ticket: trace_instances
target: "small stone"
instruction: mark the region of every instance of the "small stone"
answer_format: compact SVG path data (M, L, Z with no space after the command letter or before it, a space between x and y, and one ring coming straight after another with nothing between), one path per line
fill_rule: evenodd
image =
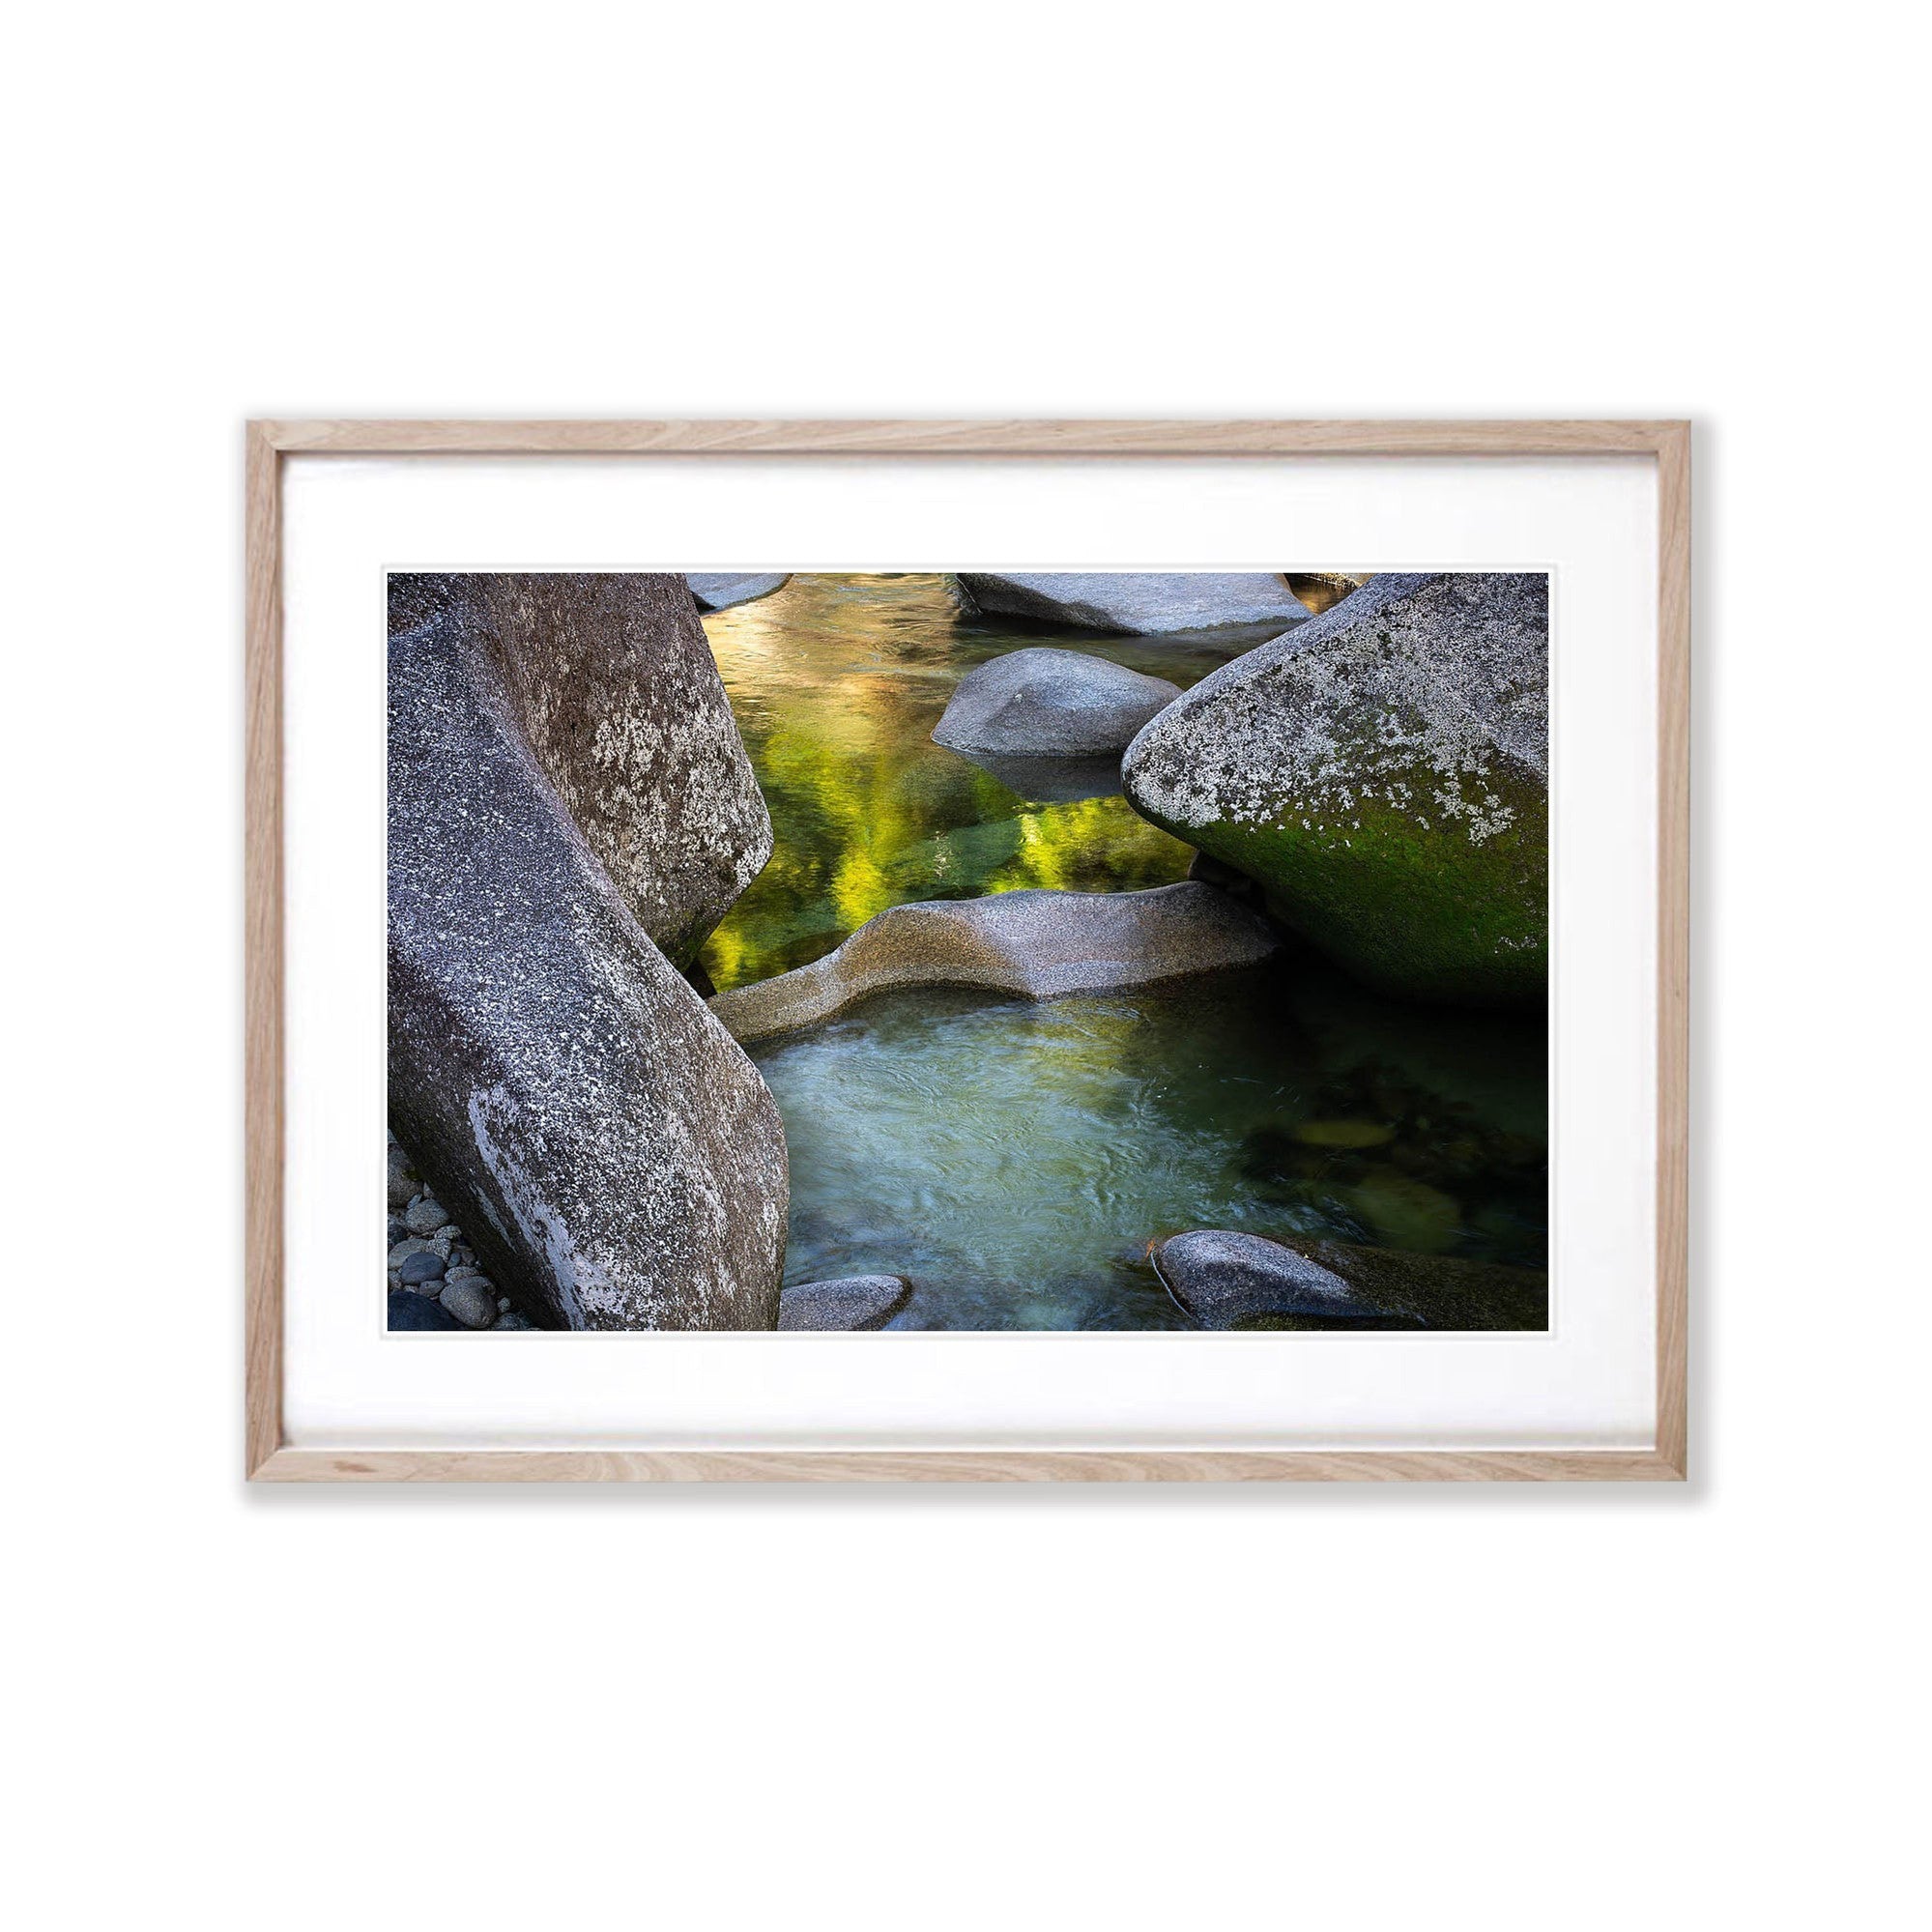
M431 1253L418 1253L407 1257L400 1266L399 1278L403 1285L411 1287L441 1281L445 1274L445 1265L441 1257Z
M392 1209L403 1209L420 1192L420 1182L401 1149L391 1143L388 1156L388 1205Z
M387 1257L387 1266L391 1270L398 1269L411 1255L435 1252L430 1242L411 1236L395 1244L389 1252Z
M492 1285L480 1278L469 1278L463 1281L445 1283L440 1305L469 1329L485 1329L493 1325L499 1314Z
M500 1314L508 1312L512 1306L510 1299L506 1297L500 1297L497 1306Z
M392 1248L409 1237L409 1231L406 1225L398 1216L392 1214L388 1217L387 1226L386 1249Z
M777 1328L784 1332L818 1331L860 1331L880 1329L908 1304L912 1286L906 1278L892 1275L866 1275L795 1284L782 1289Z
M446 1268L447 1278L452 1281L479 1275L481 1271L473 1265L465 1263L458 1263Z
M1387 1124L1356 1119L1306 1120L1293 1127L1292 1137L1305 1145L1341 1149L1365 1149L1383 1145L1395 1139L1395 1130Z
M1357 1296L1347 1281L1294 1250L1265 1238L1229 1230L1197 1230L1173 1236L1159 1244L1152 1254L1157 1273L1177 1305L1208 1328L1227 1328L1243 1318L1277 1315L1312 1319L1340 1326L1421 1326L1420 1320L1384 1310Z
M391 1289L388 1296L387 1327L391 1331L407 1331L456 1330L460 1325L437 1301L418 1294Z
M513 1311L500 1314L492 1326L495 1330L502 1331L530 1330L532 1325L527 1318Z
M411 1230L417 1234L426 1236L434 1234L448 1223L449 1217L447 1210L429 1195L425 1194L410 1204L403 1217Z

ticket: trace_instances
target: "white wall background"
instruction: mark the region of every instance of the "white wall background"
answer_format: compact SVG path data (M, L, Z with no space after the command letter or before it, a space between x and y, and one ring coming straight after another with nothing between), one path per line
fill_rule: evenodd
M16 1888L28 1925L1110 1927L1894 1926L1911 1912L1924 1737L1922 1421L1927 1356L1924 756L1922 121L1900 11L1855 0L1814 19L1704 5L1096 9L1027 5L495 9L387 5L40 9L16 32L8 88L9 843L8 1429ZM247 414L1691 414L1699 420L1697 1482L1682 1492L246 1494L239 1482L239 421Z

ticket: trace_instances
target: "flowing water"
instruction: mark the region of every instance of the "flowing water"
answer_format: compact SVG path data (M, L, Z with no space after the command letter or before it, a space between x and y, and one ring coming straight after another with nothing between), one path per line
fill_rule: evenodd
M1183 1325L1145 1256L1151 1240L1194 1226L1318 1237L1540 1269L1545 1250L1545 1049L1543 1023L1391 1003L1297 948L1259 967L1158 988L1034 1004L939 989L879 995L830 1024L753 1050L785 1119L793 1171L787 1282L872 1271L908 1275L915 1293L894 1328L1152 1328ZM777 594L705 620L774 822L775 856L708 944L704 962L719 987L748 982L814 960L887 905L1039 885L1123 891L1184 878L1192 851L1136 816L1107 775L1051 782L1030 771L1012 784L929 739L957 678L985 658L1026 645L1059 641L1188 685L1256 640L1256 632L1186 641L1058 635L961 616L939 577L797 577Z

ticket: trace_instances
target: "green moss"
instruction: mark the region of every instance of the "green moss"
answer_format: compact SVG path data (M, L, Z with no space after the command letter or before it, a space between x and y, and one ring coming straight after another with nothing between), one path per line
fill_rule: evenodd
M1490 1004L1517 1004L1543 999L1547 981L1546 797L1539 785L1498 777L1489 782L1514 811L1508 827L1478 843L1457 821L1424 822L1419 816L1371 799L1361 802L1345 825L1305 824L1291 812L1261 825L1222 821L1197 828L1149 813L1156 822L1261 883L1273 913L1371 985L1396 995Z

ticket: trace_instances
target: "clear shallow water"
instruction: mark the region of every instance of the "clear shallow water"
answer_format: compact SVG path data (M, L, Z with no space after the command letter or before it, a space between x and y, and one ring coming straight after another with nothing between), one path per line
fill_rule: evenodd
M881 909L913 900L972 897L1024 887L1129 891L1184 879L1192 851L1139 817L1110 783L1108 795L1054 798L1015 773L1019 788L930 739L957 681L977 663L1014 649L1049 642L1078 649L1187 686L1279 627L1194 634L1184 642L1052 630L962 615L938 575L798 575L773 595L706 618L706 629L774 823L774 856L706 944L701 963L720 990L812 963Z
M1542 1024L1379 1000L1306 953L1257 968L1128 994L1030 1004L938 990L880 995L826 1027L753 1050L785 1119L793 1171L787 1282L876 1271L909 1276L916 1291L894 1328L1153 1328L1184 1325L1145 1257L1151 1240L1195 1226L1319 1237L1542 1268L1545 1250L1545 1045ZM1138 817L1113 787L997 775L929 740L956 681L977 662L1025 645L1059 642L1188 686L1274 628L1174 640L1047 631L962 616L938 576L798 576L774 595L706 619L706 627L775 825L774 857L707 943L702 962L721 989L811 963L889 905L1033 886L1127 891L1185 878L1193 851ZM1333 599L1295 582L1311 605Z
M1184 1326L1145 1256L1151 1240L1197 1226L1315 1236L1541 1268L1544 1260L1543 1040L1540 1025L1390 1005L1363 994L1304 955L1288 962L1149 991L1031 1004L938 990L879 995L833 1024L753 1052L785 1117L793 1168L788 1283L875 1270L909 1276L916 1292L895 1328L1139 1328Z

